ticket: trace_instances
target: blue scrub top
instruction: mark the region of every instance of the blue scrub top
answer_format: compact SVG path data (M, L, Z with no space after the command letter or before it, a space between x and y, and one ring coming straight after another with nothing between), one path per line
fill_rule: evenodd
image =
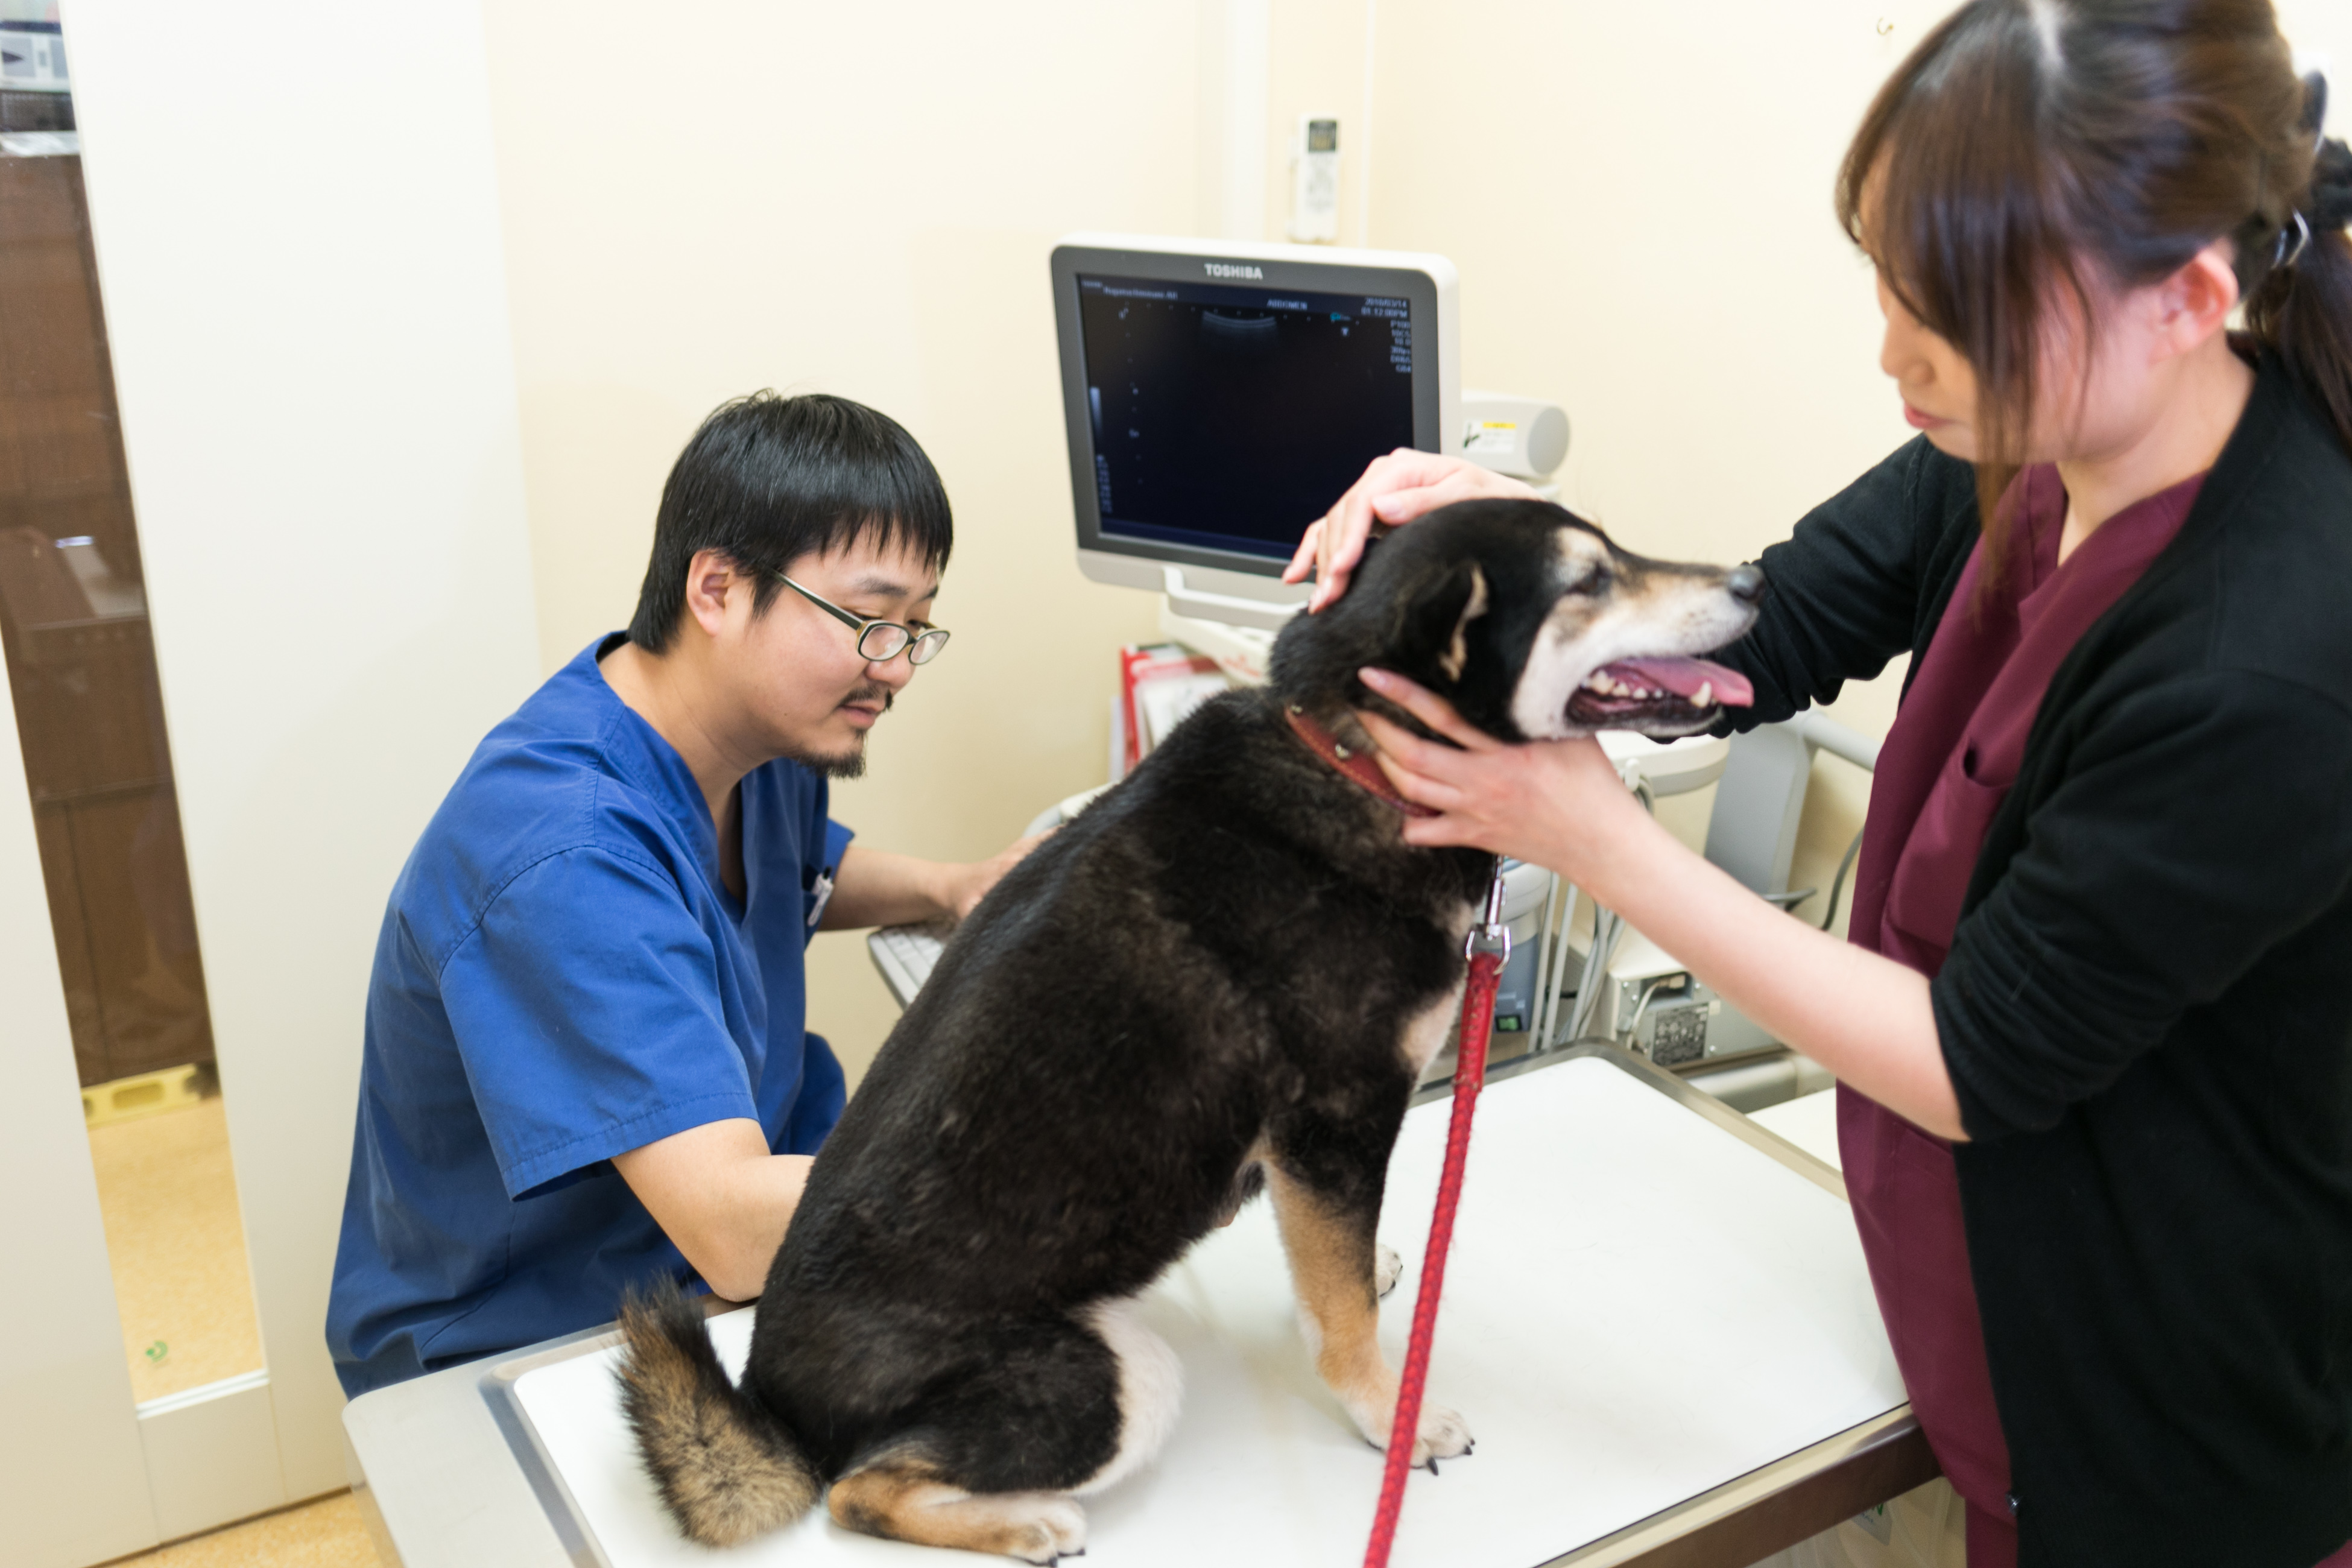
M357 1130L326 1330L340 1379L350 1394L611 1320L626 1287L664 1276L692 1282L694 1272L608 1162L612 1156L714 1120L755 1118L776 1152L814 1153L842 1112L845 1079L825 1041L804 1032L804 949L851 835L826 818L826 782L788 760L763 764L740 784L746 902L725 891L709 812L683 759L605 683L596 660L625 639L615 633L582 652L483 741L412 853L389 900L369 991Z

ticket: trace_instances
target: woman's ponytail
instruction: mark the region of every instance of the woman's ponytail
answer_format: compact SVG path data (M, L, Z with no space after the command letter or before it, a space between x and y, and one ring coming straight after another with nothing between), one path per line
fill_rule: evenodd
M2241 235L2241 274L2252 274L2245 297L2245 319L2250 331L2273 351L2324 409L2348 454L2352 452L2352 150L2344 140L2318 141L2326 99L2326 83L2316 74L2305 79L2305 104L2300 131L2317 143L2307 182L2282 221L2264 237Z

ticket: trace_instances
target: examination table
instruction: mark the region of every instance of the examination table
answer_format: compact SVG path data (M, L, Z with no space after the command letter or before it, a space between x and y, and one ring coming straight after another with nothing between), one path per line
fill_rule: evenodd
M1741 1568L1937 1474L1903 1397L1836 1173L1715 1101L1615 1047L1588 1046L1499 1068L1481 1100L1429 1379L1430 1398L1461 1410L1476 1438L1475 1454L1410 1478L1394 1561L1402 1568L1536 1568L1539 1564ZM351 1478L387 1560L409 1568L652 1568L657 1564L923 1564L981 1560L855 1535L816 1510L795 1525L728 1553L691 1547L671 1528L629 1446L610 1373L615 1336L599 1329L363 1394L345 1410ZM1182 1358L1187 1384L1181 1421L1155 1466L1089 1500L1089 1568L1235 1563L1340 1568L1361 1562L1381 1466L1311 1370L1269 1206L1259 1202L1180 1261L1146 1298L1146 1317ZM1437 1085L1408 1117L1393 1159L1381 1233L1407 1267L1381 1312L1383 1343L1400 1364L1444 1142L1447 1106ZM740 1368L752 1317L748 1309L711 1320L722 1357Z

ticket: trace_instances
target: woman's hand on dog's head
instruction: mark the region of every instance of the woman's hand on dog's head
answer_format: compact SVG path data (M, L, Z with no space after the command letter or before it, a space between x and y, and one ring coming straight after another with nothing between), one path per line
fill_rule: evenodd
M1443 698L1392 672L1370 668L1359 672L1365 685L1402 708L1450 744L1423 739L1375 713L1356 715L1381 751L1378 762L1401 795L1440 815L1405 820L1402 833L1407 842L1428 847L1471 847L1544 866L1600 896L1614 872L1612 850L1628 843L1650 821L1595 740L1588 738L1507 744L1466 723Z
M1527 485L1459 458L1401 447L1375 460L1329 510L1307 529L1281 579L1287 583L1302 582L1312 569L1318 584L1308 604L1309 613L1318 611L1341 597L1375 522L1400 526L1442 506L1481 497L1538 499Z

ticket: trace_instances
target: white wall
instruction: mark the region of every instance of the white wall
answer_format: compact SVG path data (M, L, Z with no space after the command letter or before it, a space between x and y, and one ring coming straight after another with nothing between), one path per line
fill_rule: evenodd
M259 0L233 15L140 0L75 0L68 16L92 222L226 1101L289 1498L343 1485L338 1390L322 1342L326 1296L349 1160L366 978L386 895L413 842L475 742L536 683L535 621L479 15L475 0L423 0L397 11Z
M0 1251L14 1261L9 1289L0 1292L0 1507L10 1568L59 1568L112 1558L152 1543L157 1537L117 1310L47 901L5 662L0 666Z

